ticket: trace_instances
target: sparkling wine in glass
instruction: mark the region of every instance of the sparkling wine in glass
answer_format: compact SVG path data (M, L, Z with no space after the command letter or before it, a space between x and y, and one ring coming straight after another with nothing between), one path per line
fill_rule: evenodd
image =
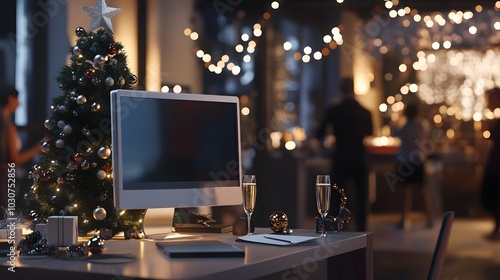
M243 203L243 208L247 216L247 221L248 231L247 235L252 235L251 230L251 216L253 213L255 208L257 191L256 180L255 175L243 175L242 189Z
M321 217L322 229L321 237L326 237L325 220L330 208L331 188L330 175L317 175L316 180L316 198L317 208L319 213Z

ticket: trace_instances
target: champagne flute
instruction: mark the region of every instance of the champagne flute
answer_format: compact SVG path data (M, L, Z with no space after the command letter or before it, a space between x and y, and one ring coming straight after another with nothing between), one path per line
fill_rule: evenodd
M331 190L331 184L329 175L317 175L316 180L316 198L317 208L319 213L321 217L322 226L322 230L321 237L326 237L325 219L329 211L330 206Z
M243 175L242 191L243 201L243 206L244 210L247 215L247 224L248 228L247 235L252 235L251 228L251 216L253 213L255 208L256 200L257 188L256 183L256 179L255 175Z

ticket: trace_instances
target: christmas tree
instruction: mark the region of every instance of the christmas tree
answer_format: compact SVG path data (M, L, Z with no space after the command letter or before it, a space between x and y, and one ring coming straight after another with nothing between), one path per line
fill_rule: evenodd
M113 188L111 150L110 91L117 89L130 89L137 81L137 77L131 73L127 65L127 57L121 44L114 39L110 19L119 9L107 7L103 0L98 0L96 7L81 8L92 17L89 33L81 27L76 28L77 42L71 49L70 64L63 67L57 79L63 94L53 100L49 117L45 120L44 125L47 129L42 145L43 156L30 173L34 183L29 192L25 196L32 217L45 218L52 215L61 215L78 216L79 230L83 235L103 228L112 230L114 234L134 228L140 228L143 211L121 211L115 208L113 202Z

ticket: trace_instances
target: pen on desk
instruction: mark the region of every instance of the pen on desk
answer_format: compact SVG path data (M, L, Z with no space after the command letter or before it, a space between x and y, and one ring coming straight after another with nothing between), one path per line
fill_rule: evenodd
M293 244L293 241L279 238L273 237L268 236L264 235L264 238L274 240L288 243Z

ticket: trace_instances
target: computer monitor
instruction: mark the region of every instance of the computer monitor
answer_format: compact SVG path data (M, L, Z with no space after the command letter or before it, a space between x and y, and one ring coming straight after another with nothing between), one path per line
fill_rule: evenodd
M146 235L168 234L172 230L173 208L188 207L235 205L242 204L240 184L242 175L241 160L239 106L239 99L234 96L199 94L183 94L153 92L134 90L115 90L110 93L113 177L114 189L114 201L116 209L147 209L143 224Z

